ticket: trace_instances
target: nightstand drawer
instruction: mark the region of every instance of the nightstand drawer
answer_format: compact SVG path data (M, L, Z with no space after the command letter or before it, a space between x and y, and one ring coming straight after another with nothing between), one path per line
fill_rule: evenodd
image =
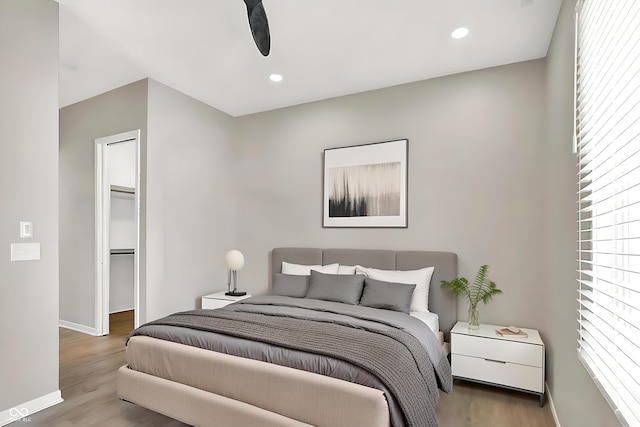
M456 354L452 354L452 373L454 377L467 378L532 391L538 393L543 393L543 379L542 368L510 363L504 363Z
M482 359L488 359L541 368L543 366L544 354L543 346L522 342L512 341L460 334L452 334L452 352L455 354L476 357Z

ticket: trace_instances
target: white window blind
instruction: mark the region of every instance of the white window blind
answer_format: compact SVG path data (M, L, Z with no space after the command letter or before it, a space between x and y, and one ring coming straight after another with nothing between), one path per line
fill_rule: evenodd
M578 0L577 16L576 137L579 170L578 183L578 349L579 357L610 404L623 425L640 427L640 0Z

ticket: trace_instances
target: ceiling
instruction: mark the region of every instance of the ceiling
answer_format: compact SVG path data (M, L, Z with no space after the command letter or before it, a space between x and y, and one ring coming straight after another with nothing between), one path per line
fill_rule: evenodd
M149 77L229 114L238 116L467 71L544 57L547 52L562 0L263 0L271 31L271 54L264 58L255 45L249 28L244 2L240 0L57 0L60 4L60 107L66 106L132 82ZM450 32L463 25L471 31L465 39L452 39ZM268 80L271 73L283 74L284 79L277 83Z

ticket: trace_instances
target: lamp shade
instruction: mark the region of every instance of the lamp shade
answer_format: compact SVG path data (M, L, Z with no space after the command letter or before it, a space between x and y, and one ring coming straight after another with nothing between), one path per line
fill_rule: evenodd
M237 271L241 270L244 265L244 256L240 251L236 250L231 250L226 254L225 258L228 268L233 271Z

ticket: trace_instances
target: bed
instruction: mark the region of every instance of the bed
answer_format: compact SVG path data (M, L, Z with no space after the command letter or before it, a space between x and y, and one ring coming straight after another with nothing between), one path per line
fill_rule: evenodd
M122 399L196 426L367 426L436 425L434 407L438 392L435 386L448 392L450 373L446 353L449 332L457 320L456 298L438 285L441 280L450 280L457 276L457 255L448 252L302 248L276 248L271 253L271 288L274 292L283 266L338 265L353 268L358 266L385 271L410 271L433 267L428 294L429 319L421 319L421 314L411 316L371 307L355 307L339 302L281 296L254 297L218 310L197 310L172 315L148 326L144 334L133 333L128 340L126 350L127 364L118 371L118 396ZM400 347L414 348L415 353L394 353L394 357L414 359L419 374L410 374L410 380L394 378L401 369L386 369L384 360L368 361L387 357L375 349L393 345L407 339ZM256 348L241 347L250 328L252 334L262 334L268 350L255 357ZM436 334L425 324L433 321L435 315L440 334ZM315 282L334 275L312 271ZM357 325L348 328L332 329L346 322L347 317ZM424 355L434 362L433 371L425 368ZM188 338L170 341L178 329ZM319 354L312 359L305 359L314 345ZM307 371L305 365L320 366L318 373ZM334 343L349 341L350 352ZM397 333L395 322L412 333ZM309 312L316 316L327 316L321 321L311 321ZM425 388L425 398L411 387ZM210 339L228 333L232 335L224 340ZM192 322L199 322L194 330L185 331ZM413 334L432 344L427 345L414 339ZM413 384L414 376L428 386ZM299 336L293 340L287 334L298 331ZM382 332L371 330L380 321ZM275 363L264 360L264 353L269 355ZM280 317L280 310L287 310L287 315ZM437 343L439 354L433 348L433 342ZM297 351L301 359L293 359ZM363 360L372 365L362 366Z

